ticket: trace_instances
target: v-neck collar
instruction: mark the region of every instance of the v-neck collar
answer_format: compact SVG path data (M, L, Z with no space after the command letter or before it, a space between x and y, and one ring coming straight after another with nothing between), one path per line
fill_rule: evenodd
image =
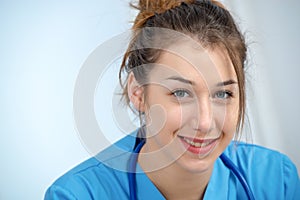
M203 198L204 200L219 199L227 199L228 195L229 185L229 180L230 172L222 162L220 158L218 158L214 164L214 168ZM137 172L136 176L137 186L137 195L138 199L154 199L161 200L165 199L163 195L160 192L153 183L143 171L143 170L138 163L137 166Z
M144 199L142 200L153 199L158 200L162 200L166 199L164 197L153 183L146 174L147 173L144 173L142 168L141 168L139 164L137 164L137 171L138 173L136 174L137 190L137 195L138 199Z
M220 158L218 158L215 163L214 166L212 174L210 180L206 189L205 194L203 199L205 200L218 199L227 199L228 195L229 188L229 180L230 172L227 168L222 162Z

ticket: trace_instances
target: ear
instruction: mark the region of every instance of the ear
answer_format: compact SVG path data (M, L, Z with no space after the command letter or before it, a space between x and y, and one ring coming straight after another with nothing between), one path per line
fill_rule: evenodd
M144 95L144 88L137 82L133 73L134 72L131 72L128 77L127 86L128 91L128 96L131 103L132 103L136 110L140 111L141 112L145 112Z

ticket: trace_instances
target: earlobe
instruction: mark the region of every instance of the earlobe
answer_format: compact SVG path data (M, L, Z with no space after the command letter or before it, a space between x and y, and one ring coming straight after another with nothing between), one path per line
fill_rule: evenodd
M128 91L128 96L131 103L132 103L136 110L140 111L138 112L143 112L145 111L144 106L144 88L137 82L133 73L134 72L131 72L128 77L127 87Z

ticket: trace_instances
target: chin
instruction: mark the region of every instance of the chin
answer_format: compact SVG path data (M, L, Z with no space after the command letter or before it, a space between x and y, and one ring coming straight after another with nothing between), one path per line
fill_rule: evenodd
M189 152L185 152L176 162L182 169L190 173L202 173L213 169L214 163L218 156L219 155L214 155L215 152L212 152L208 155L202 158L200 158L196 155L190 155L193 154Z

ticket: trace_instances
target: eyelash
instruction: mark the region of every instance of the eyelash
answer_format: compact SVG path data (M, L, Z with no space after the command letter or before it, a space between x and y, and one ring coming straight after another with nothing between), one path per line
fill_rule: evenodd
M191 97L192 96L190 92L188 90L184 89L177 89L171 92L171 94L177 98ZM188 96L178 96L175 94L179 92L184 92L185 94L186 95Z
M214 98L225 99L229 99L233 97L233 92L226 90L223 90L215 92L213 96ZM220 98L216 96L218 93L223 93L224 94L225 92L225 96L226 95L228 96L224 98Z
M233 92L228 90L218 90L220 91L216 91L212 96L213 100L214 98L216 102L223 103L227 102L234 97ZM191 92L185 89L177 89L173 91L172 90L171 95L178 99L184 99L193 97ZM224 96L225 94L225 97L219 97L216 95L221 94ZM178 96L179 91L180 93L184 93L184 95Z

